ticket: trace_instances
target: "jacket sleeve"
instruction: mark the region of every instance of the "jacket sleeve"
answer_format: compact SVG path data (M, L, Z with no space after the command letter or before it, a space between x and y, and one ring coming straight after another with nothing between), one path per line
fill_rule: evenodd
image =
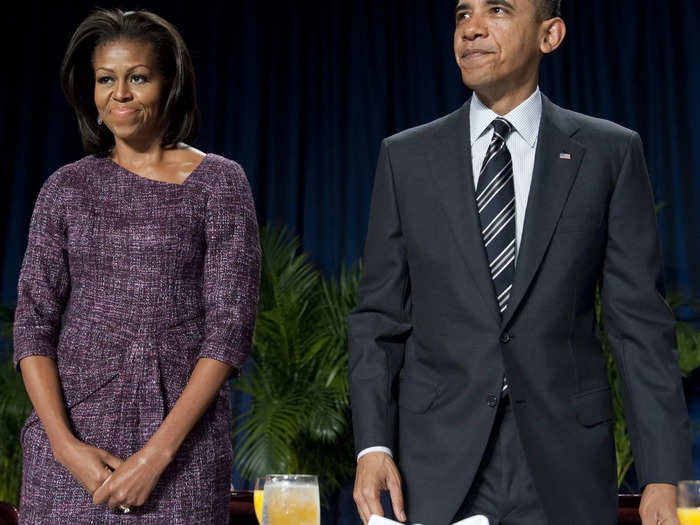
M67 231L65 207L59 185L60 173L56 172L47 179L41 188L31 217L27 245L20 271L18 283L18 295L13 328L14 344L14 363L17 368L21 359L36 355L56 359L56 349L61 323L61 319L70 291L70 279L67 252Z
M381 146L371 202L368 231L365 245L363 274L360 282L358 307L348 317L349 347L349 360L348 373L356 451L375 446L393 447L397 409L394 384L404 361L405 342L411 330L410 317L410 283L406 252L388 144L385 140Z
M205 331L203 343L198 357L216 359L234 368L235 374L239 373L251 347L257 309L260 274L260 246L257 220L251 191L243 169L234 163L231 172L222 174L223 182L211 190L207 203L205 233L206 247L203 277L203 287L205 310Z
M665 300L661 260L653 198L639 135L635 133L631 136L609 206L608 235L601 290L603 321L620 375L625 415L631 439L637 475L641 485L657 482L673 483L691 477L691 450L688 417L681 381L675 332L675 319Z

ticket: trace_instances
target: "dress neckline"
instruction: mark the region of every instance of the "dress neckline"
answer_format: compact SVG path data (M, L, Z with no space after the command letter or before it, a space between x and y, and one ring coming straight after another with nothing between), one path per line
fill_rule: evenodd
M109 156L105 157L107 162L118 168L121 171L127 174L147 182L172 186L185 186L190 180L200 169L203 166L210 156L207 152L197 165L188 175L182 183L175 183L171 182L148 178L131 171L117 163Z

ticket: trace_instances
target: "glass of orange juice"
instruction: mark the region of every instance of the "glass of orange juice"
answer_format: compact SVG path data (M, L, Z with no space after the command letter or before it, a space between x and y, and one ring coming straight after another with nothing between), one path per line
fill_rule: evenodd
M262 514L263 520L262 525L320 525L320 510L318 480L315 475L281 475L275 474L266 476L265 482Z
M685 480L678 483L677 492L677 514L681 525L700 525L700 481L696 480Z
M263 496L265 481L265 477L258 477L255 481L254 488L254 492L253 497L255 514L259 524L262 525L263 521L262 520Z

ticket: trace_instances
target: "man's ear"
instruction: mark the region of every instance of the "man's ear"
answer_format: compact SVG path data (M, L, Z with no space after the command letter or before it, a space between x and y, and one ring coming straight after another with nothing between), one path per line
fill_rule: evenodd
M540 51L544 54L549 54L558 48L561 44L566 34L566 26L562 18L556 17L542 22L541 30Z

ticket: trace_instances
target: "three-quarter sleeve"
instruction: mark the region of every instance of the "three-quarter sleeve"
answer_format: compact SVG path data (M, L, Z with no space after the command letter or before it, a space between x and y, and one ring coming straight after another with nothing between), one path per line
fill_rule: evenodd
M36 355L56 358L56 349L62 316L70 290L70 281L67 251L67 231L65 206L60 187L60 175L57 171L47 179L39 192L31 218L27 245L20 271L18 286L18 295L14 321L14 363L17 368L19 361L25 357Z
M205 233L206 247L203 276L203 287L205 311L205 333L199 357L216 359L229 365L239 372L251 348L257 308L260 274L260 250L258 225L251 190L243 170L238 164L232 163L232 168L223 174L223 182L211 190L207 203Z

